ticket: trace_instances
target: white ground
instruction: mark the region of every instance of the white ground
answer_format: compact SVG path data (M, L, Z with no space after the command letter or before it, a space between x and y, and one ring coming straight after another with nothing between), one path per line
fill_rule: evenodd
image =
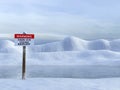
M58 78L35 78L33 79L22 80L10 79L0 79L0 90L120 90L120 78L116 78L100 79L74 79Z
M0 40L0 90L9 90L7 89L14 90L120 90L120 39L110 41L102 39L98 40L88 41L84 40L74 37L68 37L64 39L64 40L56 42L46 44L42 45L37 44L37 45L29 47L27 47L27 75L28 79L23 81L19 79L21 79L21 75L22 51L21 53L22 49L21 47L14 46L14 42L9 40ZM48 78L45 77L50 77ZM56 78L53 77L58 77Z

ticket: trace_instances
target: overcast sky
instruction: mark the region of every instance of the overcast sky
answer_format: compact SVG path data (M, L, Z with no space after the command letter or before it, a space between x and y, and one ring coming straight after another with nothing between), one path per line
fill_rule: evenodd
M0 32L1 34L6 33L23 33L21 32L25 31L28 33L43 33L65 35L71 35L76 36L84 38L120 38L120 0L0 0Z

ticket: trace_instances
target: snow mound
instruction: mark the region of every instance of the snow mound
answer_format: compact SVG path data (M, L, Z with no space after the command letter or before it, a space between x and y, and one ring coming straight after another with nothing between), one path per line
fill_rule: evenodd
M110 46L109 41L102 39L98 40L96 40L89 42L88 46L90 50L105 50L110 49Z
M60 41L53 42L49 43L51 42L45 44L41 44L37 45L39 44L33 46L29 46L28 49L29 52L51 52L66 51L78 51L93 50L107 50L120 52L120 39L118 39L110 41L103 39L94 40L90 41L84 40L76 37L70 36L71 37L67 37ZM9 40L1 40L0 43L0 52L8 53L11 52L17 52L15 51L19 52L22 51L21 49L20 51L21 47L16 46L13 44L15 43ZM37 39L36 42L38 41Z
M82 50L86 49L87 42L84 40L80 39L76 37L69 37L65 38L62 42L62 46L63 44L64 51L75 51Z
M16 47L14 43L15 42L13 42L9 40L0 40L0 52L3 53L11 53L20 52L19 48L20 50L20 47Z
M37 45L28 47L28 51L31 52L50 52L63 51L63 48L60 42L52 42L54 43L49 43L42 45Z
M110 42L111 50L114 51L120 51L120 39L116 39L118 40L114 40Z
M77 51L92 50L107 50L116 51L120 51L120 39L110 41L103 39L94 40L90 41L85 40L75 37L71 36L73 37L67 37L60 41L49 43L41 45L36 45L29 48L28 50L30 50L30 52L50 52L65 51Z
M36 45L29 48L30 51L35 52L50 52L65 51L76 51L85 50L87 47L87 41L74 37L68 37L64 39L64 40L51 43L49 43L41 45Z

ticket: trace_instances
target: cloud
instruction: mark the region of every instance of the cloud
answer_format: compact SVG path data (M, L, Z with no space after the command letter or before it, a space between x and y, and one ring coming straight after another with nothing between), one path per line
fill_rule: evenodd
M46 12L48 12L48 9L54 7L52 8L56 7L56 9L59 4L59 0L1 0L0 3L0 11L6 13L10 13L11 12L17 14L23 13L21 14L28 13L41 13L41 11L45 13Z
M54 40L55 42L56 40L61 40L68 36L67 35L53 34L52 33L50 34L50 33L32 33L33 34L35 35L35 39L39 39L39 40ZM13 40L14 39L14 34L18 34L18 33L13 33L13 34L0 34L0 39L10 39L10 40ZM28 34L31 34L31 33L28 33ZM21 34L23 34L21 33ZM27 32L26 32L27 33ZM19 33L20 34L20 33Z
M103 0L100 2L92 0L93 1L85 0L1 0L0 3L0 32L3 33L20 33L24 31L28 32L29 33L49 33L67 35L72 35L85 38L94 37L111 37L116 35L119 36L119 35L115 33L119 33L120 23L118 20L120 12L119 14L118 10L118 4L115 6L115 3L117 3L117 1L112 3L112 1L109 2L111 3L107 3L107 1L103 1ZM109 7L112 5L116 7ZM112 32L112 36L110 35Z
M3 38L12 38L13 37L12 34L0 34L0 39Z
M114 32L115 31L111 28L117 27L115 26L117 25L112 22L105 22L99 21L95 19L91 19L84 17L82 17L78 15L72 15L64 13L62 13L51 15L47 16L49 15L44 16L39 14L35 14L31 13L32 14L15 15L17 14L1 14L0 19L1 19L0 24L0 29L3 31L0 31L5 33L12 32L21 32L25 31L30 32L49 33L57 33L61 34L76 35L87 33L87 34L104 33L110 32ZM119 25L118 26L119 28Z

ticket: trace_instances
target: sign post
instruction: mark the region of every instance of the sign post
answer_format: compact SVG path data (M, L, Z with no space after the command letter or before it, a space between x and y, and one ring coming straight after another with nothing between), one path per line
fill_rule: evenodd
M26 68L26 46L28 46L34 44L33 42L34 36L34 34L28 34L24 33L22 34L15 34L14 37L16 40L15 45L18 46L23 46L23 55L22 68L22 80L25 80Z
M23 46L23 55L22 68L22 79L24 80L25 79L26 67L26 46Z

